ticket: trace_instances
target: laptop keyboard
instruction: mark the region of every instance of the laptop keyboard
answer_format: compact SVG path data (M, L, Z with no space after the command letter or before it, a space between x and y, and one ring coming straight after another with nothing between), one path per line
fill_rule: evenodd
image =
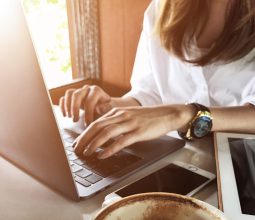
M72 145L74 138L70 137L64 138L65 144L66 153L71 165L71 169L74 175L75 181L81 184L86 187L88 187L100 181L109 176L110 176L135 163L143 159L133 154L129 153L125 151L121 151L117 153L109 158L102 160L97 158L98 153L104 149L98 148L96 152L92 156L86 157L78 157L74 152Z

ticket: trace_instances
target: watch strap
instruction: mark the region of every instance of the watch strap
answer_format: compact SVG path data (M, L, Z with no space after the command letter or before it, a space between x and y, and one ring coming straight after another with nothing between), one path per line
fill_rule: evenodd
M208 107L205 106L198 103L191 103L187 104L190 105L194 106L197 110L197 112L202 111L206 111L210 113L211 113Z

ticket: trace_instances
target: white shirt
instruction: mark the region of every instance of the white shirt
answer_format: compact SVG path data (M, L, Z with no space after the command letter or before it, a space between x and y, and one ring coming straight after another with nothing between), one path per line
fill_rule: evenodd
M204 67L200 67L189 64L182 61L172 55L160 45L159 37L154 32L155 21L158 11L158 5L160 0L153 0L145 13L144 18L143 30L140 39L139 43L131 81L132 89L126 96L130 96L138 100L144 106L150 106L164 104L175 104L196 102L208 106L233 106L242 105L245 103L250 103L255 105L255 64L252 60L255 56L254 48L248 55L237 61L227 64L214 64Z

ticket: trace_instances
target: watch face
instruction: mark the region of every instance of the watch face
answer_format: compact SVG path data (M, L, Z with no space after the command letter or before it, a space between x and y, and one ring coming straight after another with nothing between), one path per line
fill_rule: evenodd
M192 131L193 136L198 137L196 138L201 138L208 134L208 133L211 129L212 125L212 121L211 118L210 118L206 116L202 116L198 118L193 122L193 123L191 131Z

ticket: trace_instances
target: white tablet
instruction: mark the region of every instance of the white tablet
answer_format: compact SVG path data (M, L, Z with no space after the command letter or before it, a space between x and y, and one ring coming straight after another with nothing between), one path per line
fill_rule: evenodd
M221 193L219 196L219 203L223 205L223 210L230 219L235 220L255 220L255 135L249 134L245 134L223 133L215 133L215 145L217 166L219 190Z

